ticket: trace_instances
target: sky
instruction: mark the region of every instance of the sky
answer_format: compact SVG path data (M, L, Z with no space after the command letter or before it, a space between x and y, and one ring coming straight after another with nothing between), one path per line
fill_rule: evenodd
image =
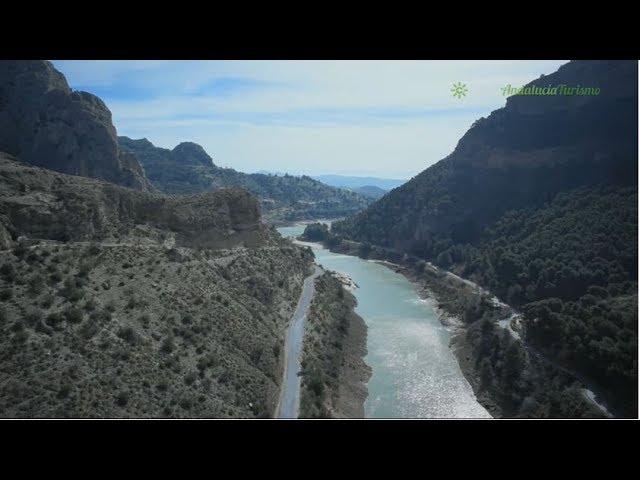
M74 89L88 91L101 97L110 109L119 135L148 139L156 146L171 148L183 141L193 141L203 146L217 165L245 172L267 171L309 175L332 174L408 179L449 154L474 121L504 106L506 99L500 90L507 85L519 87L544 74L550 74L567 61L265 61L75 61L52 61ZM464 83L468 93L462 98L453 97L451 90L454 83Z

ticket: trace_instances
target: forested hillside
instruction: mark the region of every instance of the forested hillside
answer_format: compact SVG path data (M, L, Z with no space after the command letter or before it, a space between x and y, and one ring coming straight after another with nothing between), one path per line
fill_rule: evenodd
M332 226L335 235L386 247L423 258L475 280L525 313L526 338L553 358L601 385L622 411L637 411L637 62L574 61L567 64L551 75L535 80L531 85L579 85L600 87L598 96L520 96L508 98L507 106L476 122L460 141L453 153L359 214Z

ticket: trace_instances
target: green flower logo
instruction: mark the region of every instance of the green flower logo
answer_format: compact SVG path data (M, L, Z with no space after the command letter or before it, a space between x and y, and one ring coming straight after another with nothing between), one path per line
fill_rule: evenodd
M468 91L466 84L458 82L453 84L451 91L454 97L461 99L466 96L466 95Z

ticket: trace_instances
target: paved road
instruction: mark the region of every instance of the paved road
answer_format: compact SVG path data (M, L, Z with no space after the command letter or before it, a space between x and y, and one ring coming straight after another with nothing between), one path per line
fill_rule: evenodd
M305 279L300 297L289 326L285 340L285 367L276 418L298 418L300 399L300 388L301 380L298 374L301 368L300 360L304 335L304 326L308 311L315 292L315 279L324 272L320 267L314 264L315 272Z

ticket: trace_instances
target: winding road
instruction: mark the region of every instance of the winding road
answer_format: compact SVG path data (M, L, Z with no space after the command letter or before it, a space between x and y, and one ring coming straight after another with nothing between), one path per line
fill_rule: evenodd
M298 417L300 401L300 390L301 380L298 374L301 367L301 354L304 335L304 327L309 308L315 293L315 279L323 273L323 269L314 264L314 272L304 280L302 291L286 334L285 343L285 365L280 396L276 412L276 418L290 419Z

